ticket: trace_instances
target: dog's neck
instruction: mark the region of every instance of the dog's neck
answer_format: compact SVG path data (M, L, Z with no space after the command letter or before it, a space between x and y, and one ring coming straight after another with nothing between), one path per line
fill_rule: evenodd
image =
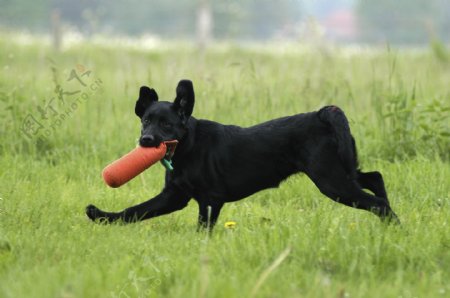
M197 119L191 116L188 121L186 125L186 131L183 137L179 142L176 149L174 154L173 159L182 159L184 155L186 155L193 148L195 132L197 124Z

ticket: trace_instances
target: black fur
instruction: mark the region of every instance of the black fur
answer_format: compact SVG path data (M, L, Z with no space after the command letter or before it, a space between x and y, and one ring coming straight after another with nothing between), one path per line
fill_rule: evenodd
M335 106L326 106L318 111L275 119L247 128L192 118L195 95L191 81L183 80L177 85L175 102L159 102L155 91L147 87L141 87L139 99L136 103L135 112L141 118L142 126L140 142L141 146L153 147L163 141L177 139L179 143L173 157L174 170L166 172L165 186L160 194L145 202L116 213L102 211L93 205L88 206L86 212L90 219L109 223L119 220L126 222L134 222L166 214L184 208L193 197L198 203L199 207L198 225L213 227L224 204L242 199L264 189L275 187L292 174L303 172L311 179L323 194L336 201L351 207L367 210L374 213L384 220L400 222L390 207L381 174L377 172L364 173L358 170L355 143L351 135L348 121L342 110ZM367 188L372 194L362 190Z

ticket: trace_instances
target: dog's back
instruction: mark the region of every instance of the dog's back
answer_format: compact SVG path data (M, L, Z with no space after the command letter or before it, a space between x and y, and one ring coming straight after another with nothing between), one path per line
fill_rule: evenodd
M318 118L317 112L313 112L276 119L246 128L230 125L226 125L206 120L198 120L191 117L189 125L193 140L188 150L174 158L174 168L185 172L190 185L195 185L198 192L206 194L210 197L219 197L228 201L239 200L263 189L277 187L281 181L293 174L305 170L312 150L323 140L325 135L332 133L329 127Z

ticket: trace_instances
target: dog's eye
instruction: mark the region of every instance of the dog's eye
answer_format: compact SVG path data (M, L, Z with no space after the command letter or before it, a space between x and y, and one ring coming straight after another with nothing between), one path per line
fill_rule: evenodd
M173 125L169 122L165 121L161 121L161 123L160 123L162 127L167 128L171 128L172 126Z
M150 120L149 119L145 119L141 122L145 125L146 125L150 124Z

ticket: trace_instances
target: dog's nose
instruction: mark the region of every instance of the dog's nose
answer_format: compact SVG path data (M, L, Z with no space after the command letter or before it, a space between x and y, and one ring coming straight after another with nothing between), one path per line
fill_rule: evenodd
M155 141L155 137L152 135L143 135L140 139L140 144L144 146L149 146L153 145L154 141Z
M145 135L141 137L141 140L145 142L150 142L154 141L154 136L152 135Z

